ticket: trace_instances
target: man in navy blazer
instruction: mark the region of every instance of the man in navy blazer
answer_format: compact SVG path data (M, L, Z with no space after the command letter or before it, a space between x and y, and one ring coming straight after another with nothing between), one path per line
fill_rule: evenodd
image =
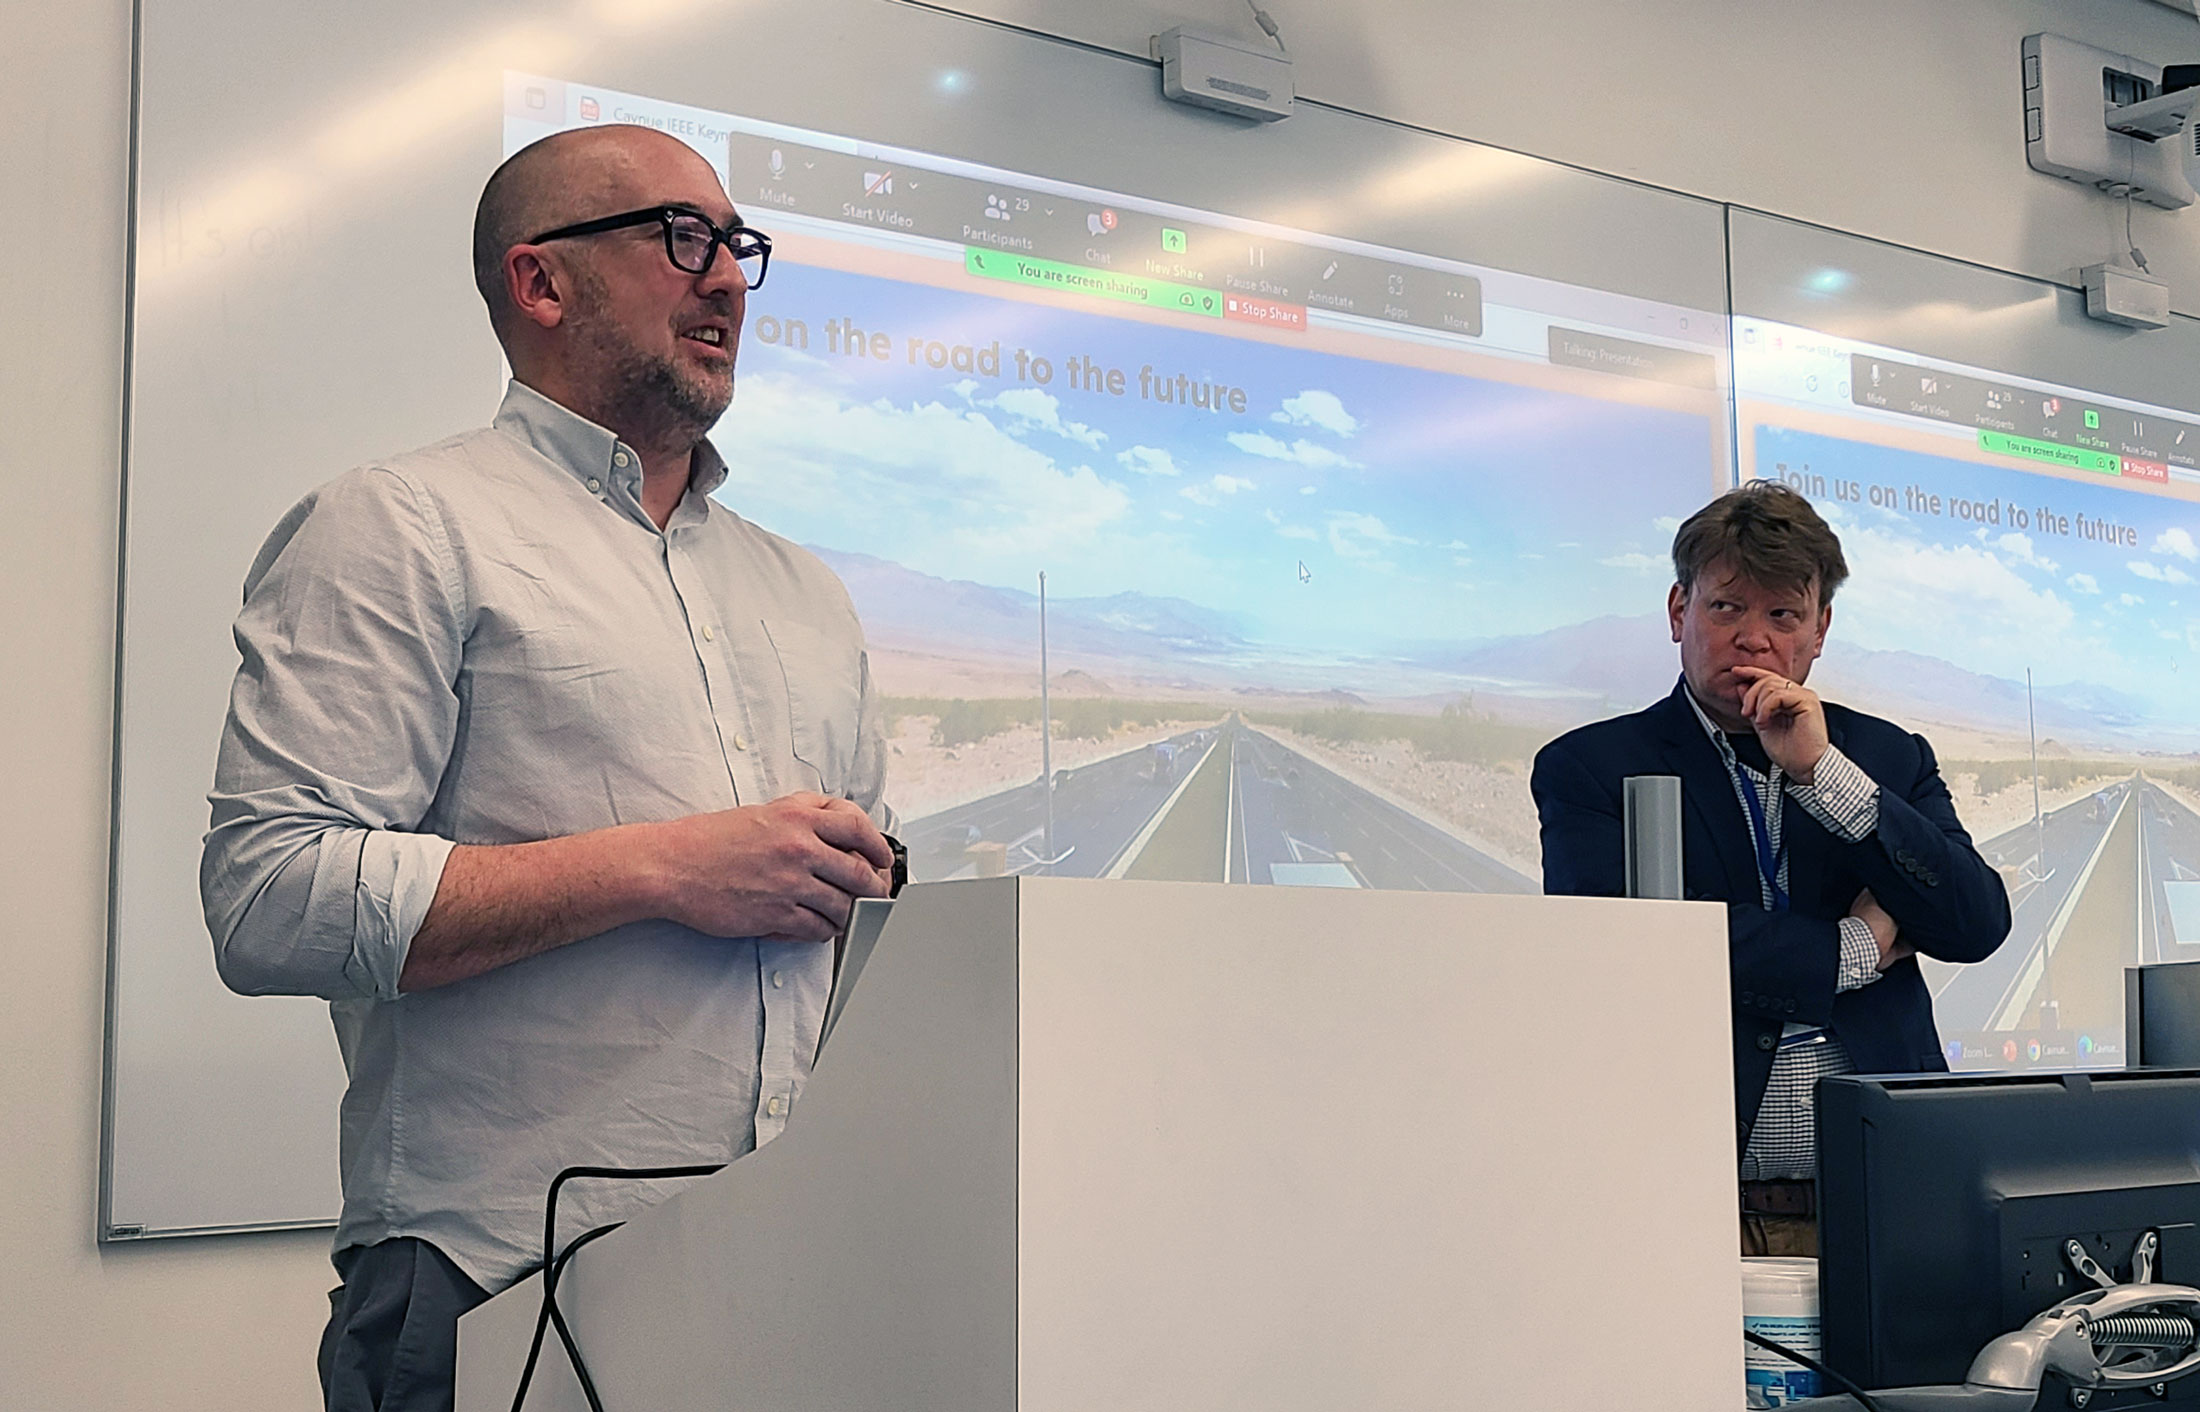
M1738 1141L1742 1155L1744 1242L1751 1254L1815 1253L1815 1135L1811 1104L1815 1079L1828 1073L1945 1070L1946 1066L1916 955L1973 963L1993 953L2011 926L2006 887L1963 830L1928 742L1891 722L1822 701L1804 685L1830 626L1833 594L1848 573L1836 535L1798 492L1760 480L1718 498L1679 528L1667 611L1683 674L1672 695L1642 711L1582 727L1553 741L1537 755L1531 780L1540 820L1546 893L1615 896L1623 894L1622 792L1628 775L1675 775L1682 779L1684 895L1728 904Z

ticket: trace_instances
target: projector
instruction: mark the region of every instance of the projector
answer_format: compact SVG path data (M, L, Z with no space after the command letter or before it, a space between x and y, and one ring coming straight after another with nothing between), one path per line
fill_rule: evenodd
M2177 155L2184 175L2188 183L2195 185L2196 190L2200 190L2200 110L2187 114L2182 130L2176 135Z
M1291 114L1294 101L1292 66L1283 56L1238 40L1198 34L1177 27L1153 38L1152 53L1162 64L1162 89L1169 99L1264 122L1280 120Z
M2200 99L2200 87L2186 87L2166 92L2150 99L2109 108L2104 111L2104 124L2112 131L2151 142L2174 136L2186 125Z

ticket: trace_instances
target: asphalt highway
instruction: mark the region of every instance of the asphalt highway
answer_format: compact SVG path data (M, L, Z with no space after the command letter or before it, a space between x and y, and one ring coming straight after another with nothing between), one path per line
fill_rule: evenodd
M2084 932L2070 933L2072 922L2090 925L2098 919L2072 895L2083 877L2092 886L2088 873L2130 791L2131 781L2123 780L2046 814L2037 827L2029 821L1980 844L1981 855L2001 872L2009 887L2014 921L2010 935L1992 957L1943 977L1935 994L1935 1018L1942 1031L1981 1031L2036 1026L2040 1001L2054 997L2041 983L2053 979L2042 959L2042 944L2060 917L2064 924L2057 940L2081 941ZM2093 869L2104 887L2108 878Z
M903 830L915 879L931 880L974 875L996 856L1004 873L1085 877L1116 876L1476 892L1535 892L1534 881L1450 834L1234 717L1072 770L1058 771L1053 792L1053 853L1045 850L1046 791L1037 779L909 822Z
M1040 778L909 822L902 838L911 853L911 878L925 882L974 875L978 858L972 846L992 843L1003 847L1006 873L1079 877L1100 877L1170 798L1174 789L1214 746L1215 727L1182 732L1166 741L1132 750L1078 768L1057 771L1054 795L1054 860L1050 867L1045 849L1046 793Z
M2128 965L2200 958L2200 918L2187 911L2190 938L2178 936L2171 894L2200 882L2200 816L2142 774L2118 781L2046 815L2039 829L2029 822L1981 844L1981 852L2009 881L2014 915L2011 936L1989 960L1939 977L1935 994L1936 1019L1944 1032L2029 1031L2045 1027L2085 1033L2120 1034L2124 968Z
M1235 734L1235 772L1230 864L1231 880L1267 883L1286 879L1321 880L1325 873L1342 886L1347 872L1359 885L1398 890L1529 893L1541 891L1536 882L1425 820L1355 784L1316 761L1252 727L1240 726Z

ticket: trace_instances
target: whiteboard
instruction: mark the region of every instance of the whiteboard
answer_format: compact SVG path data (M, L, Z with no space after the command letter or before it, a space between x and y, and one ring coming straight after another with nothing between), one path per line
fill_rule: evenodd
M197 904L196 865L212 763L235 657L227 635L244 569L265 532L300 494L346 467L485 423L501 390L500 360L469 278L469 224L482 179L504 154L514 75L538 75L874 149L935 155L1030 187L1214 216L1221 228L1317 234L1344 249L1475 271L1487 304L1629 327L1628 350L1685 349L1708 370L1691 403L1703 423L1695 500L1728 478L1723 212L1701 201L1306 104L1283 124L1253 127L1163 103L1154 66L886 0L631 0L562 6L374 0L333 10L148 0L142 6L124 541L107 1109L100 1233L106 1239L329 1223L337 1211L336 1117L342 1072L323 1003L233 996L219 986ZM1613 376L1618 402L1674 395Z

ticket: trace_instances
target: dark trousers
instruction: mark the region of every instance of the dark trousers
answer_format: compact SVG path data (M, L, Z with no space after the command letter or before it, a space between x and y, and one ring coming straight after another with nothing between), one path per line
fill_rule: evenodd
M329 1294L333 1313L321 1339L318 1362L327 1412L452 1412L454 1393L457 1319L490 1296L435 1247L416 1238L398 1238L367 1247L351 1247L334 1258L343 1284Z
M1750 1256L1818 1257L1819 1252L1818 1233L1815 1221L1792 1217L1745 1214L1741 1218L1741 1253Z
M1811 1180L1742 1181L1741 1185L1741 1251L1744 1256L1776 1256L1815 1257L1819 1254L1816 1212L1816 1182Z

